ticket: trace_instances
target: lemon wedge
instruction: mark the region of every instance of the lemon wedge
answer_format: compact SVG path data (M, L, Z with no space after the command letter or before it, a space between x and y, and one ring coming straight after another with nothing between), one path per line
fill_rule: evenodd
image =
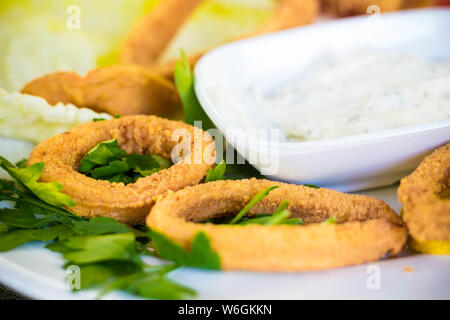
M418 240L411 237L410 237L408 243L410 247L417 251L424 253L435 255L441 255L450 254L450 241L423 240Z

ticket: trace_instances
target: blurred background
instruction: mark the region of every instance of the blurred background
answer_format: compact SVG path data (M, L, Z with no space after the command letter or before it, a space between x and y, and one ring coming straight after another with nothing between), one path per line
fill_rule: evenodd
M113 65L117 63L121 46L133 27L137 23L153 10L158 3L171 0L1 0L0 8L0 87L8 91L18 91L28 82L35 78L55 71L72 70L82 74L96 67ZM286 3L311 0L204 0L198 5L158 58L159 63L179 57L180 48L191 54L209 49L224 42L253 32L269 21L275 12ZM449 4L448 0L317 0L321 9L312 21L316 21L358 14L366 14L367 6L374 4L381 8L381 12L408 8ZM74 16L78 16L80 20L79 27L68 28ZM149 30L149 37L157 35L161 30ZM167 19L176 19L176 11L172 16L168 14ZM287 12L279 12L281 21ZM291 10L287 5L283 10Z

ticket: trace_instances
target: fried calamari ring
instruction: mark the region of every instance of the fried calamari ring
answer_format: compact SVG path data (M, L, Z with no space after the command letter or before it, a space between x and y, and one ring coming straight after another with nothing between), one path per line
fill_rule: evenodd
M192 13L203 0L163 0L133 28L125 42L122 48L119 59L120 63L143 65L156 72L172 80L175 61L159 62L161 55L165 50L191 13ZM313 22L319 11L319 4L318 0L276 0L277 4L274 12L265 24L254 32L235 39L230 39L230 41L237 40L294 27L308 24ZM189 57L190 64L194 65L205 52L200 52Z
M324 12L333 14L339 16L363 15L369 13L373 12L366 12L370 6L378 6L380 9L380 13L398 10L402 9L405 1L403 0L321 0L322 8Z
M65 104L70 103L82 108L86 107L98 112L106 112L113 115L149 114L160 115L166 115L176 108L180 108L181 104L175 86L169 81L143 67L135 66L111 66L92 70L84 78L73 72L58 72L38 78L25 85L21 92L45 98L52 105L61 102Z
M450 188L450 143L437 149L423 160L413 173L401 180L400 186L398 190L398 198L403 206L403 212L402 217L407 225L411 238L409 244L416 250L433 254L450 254L450 198L441 195Z
M380 200L365 196L350 195L327 189L315 189L307 187L264 180L251 179L247 180L212 182L191 187L172 193L158 199L146 220L149 227L164 234L184 246L188 248L196 232L203 231L210 237L212 248L220 255L222 268L226 270L235 270L284 271L324 269L362 263L379 259L387 254L396 255L402 250L407 238L407 232L403 222L390 207ZM294 217L301 217L306 225L282 225L274 226L252 225L216 225L209 223L199 223L214 218L234 215L246 205L252 197L261 191L273 185L279 186L250 210L249 216L275 211L279 204L286 199L290 201L288 208ZM331 216L337 219L337 224L319 224Z
M78 205L67 209L77 214L85 217L106 216L131 225L143 222L145 217L154 203L156 197L170 190L174 191L199 183L214 164L215 154L214 142L210 135L189 125L180 122L168 120L152 116L127 116L119 119L87 123L43 141L32 152L27 163L45 162L45 168L40 180L46 182L56 181L63 185L63 192L70 196ZM99 143L117 137L119 145L128 153L156 154L170 159L173 148L178 159L172 159L176 163L169 168L139 179L134 183L125 185L121 183L111 183L105 180L96 180L78 172L79 163L85 154ZM178 154L182 150L184 154Z
M143 18L136 25L131 31L125 41L120 53L119 62L127 64L150 65L157 63L158 59L165 48L166 48L190 15L204 0L163 0Z

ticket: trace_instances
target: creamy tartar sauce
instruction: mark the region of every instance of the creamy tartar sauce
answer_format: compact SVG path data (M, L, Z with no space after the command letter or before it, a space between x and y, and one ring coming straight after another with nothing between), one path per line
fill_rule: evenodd
M450 118L450 61L430 62L409 54L375 51L377 50L358 50L341 54L328 55L317 60L297 79L262 95L254 85L243 88L233 88L224 95L216 95L223 103L235 108L241 126L249 128L256 126L254 122L259 119L281 129L288 140L301 141L319 140L372 132L442 120Z

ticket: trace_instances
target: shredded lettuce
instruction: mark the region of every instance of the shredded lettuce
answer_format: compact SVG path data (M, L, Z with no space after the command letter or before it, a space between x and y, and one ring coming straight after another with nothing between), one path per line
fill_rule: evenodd
M158 0L133 0L132 6L129 0L115 0L112 6L110 0L2 0L0 4L0 87L9 91L18 91L28 82L35 78L52 72L64 70L73 70L82 74L99 65L110 65L117 62L117 53L120 45L134 23L154 5ZM69 29L66 22L72 13L67 11L70 5L77 5L80 9L80 29Z
M92 119L97 118L112 119L111 115L104 113L98 113L86 108L78 108L70 104L65 105L60 103L55 106L49 105L46 100L40 97L17 93L8 93L0 88L0 136L18 139L26 140L34 143L38 143L47 138L68 130L83 123L92 121ZM4 149L0 153L5 156Z

